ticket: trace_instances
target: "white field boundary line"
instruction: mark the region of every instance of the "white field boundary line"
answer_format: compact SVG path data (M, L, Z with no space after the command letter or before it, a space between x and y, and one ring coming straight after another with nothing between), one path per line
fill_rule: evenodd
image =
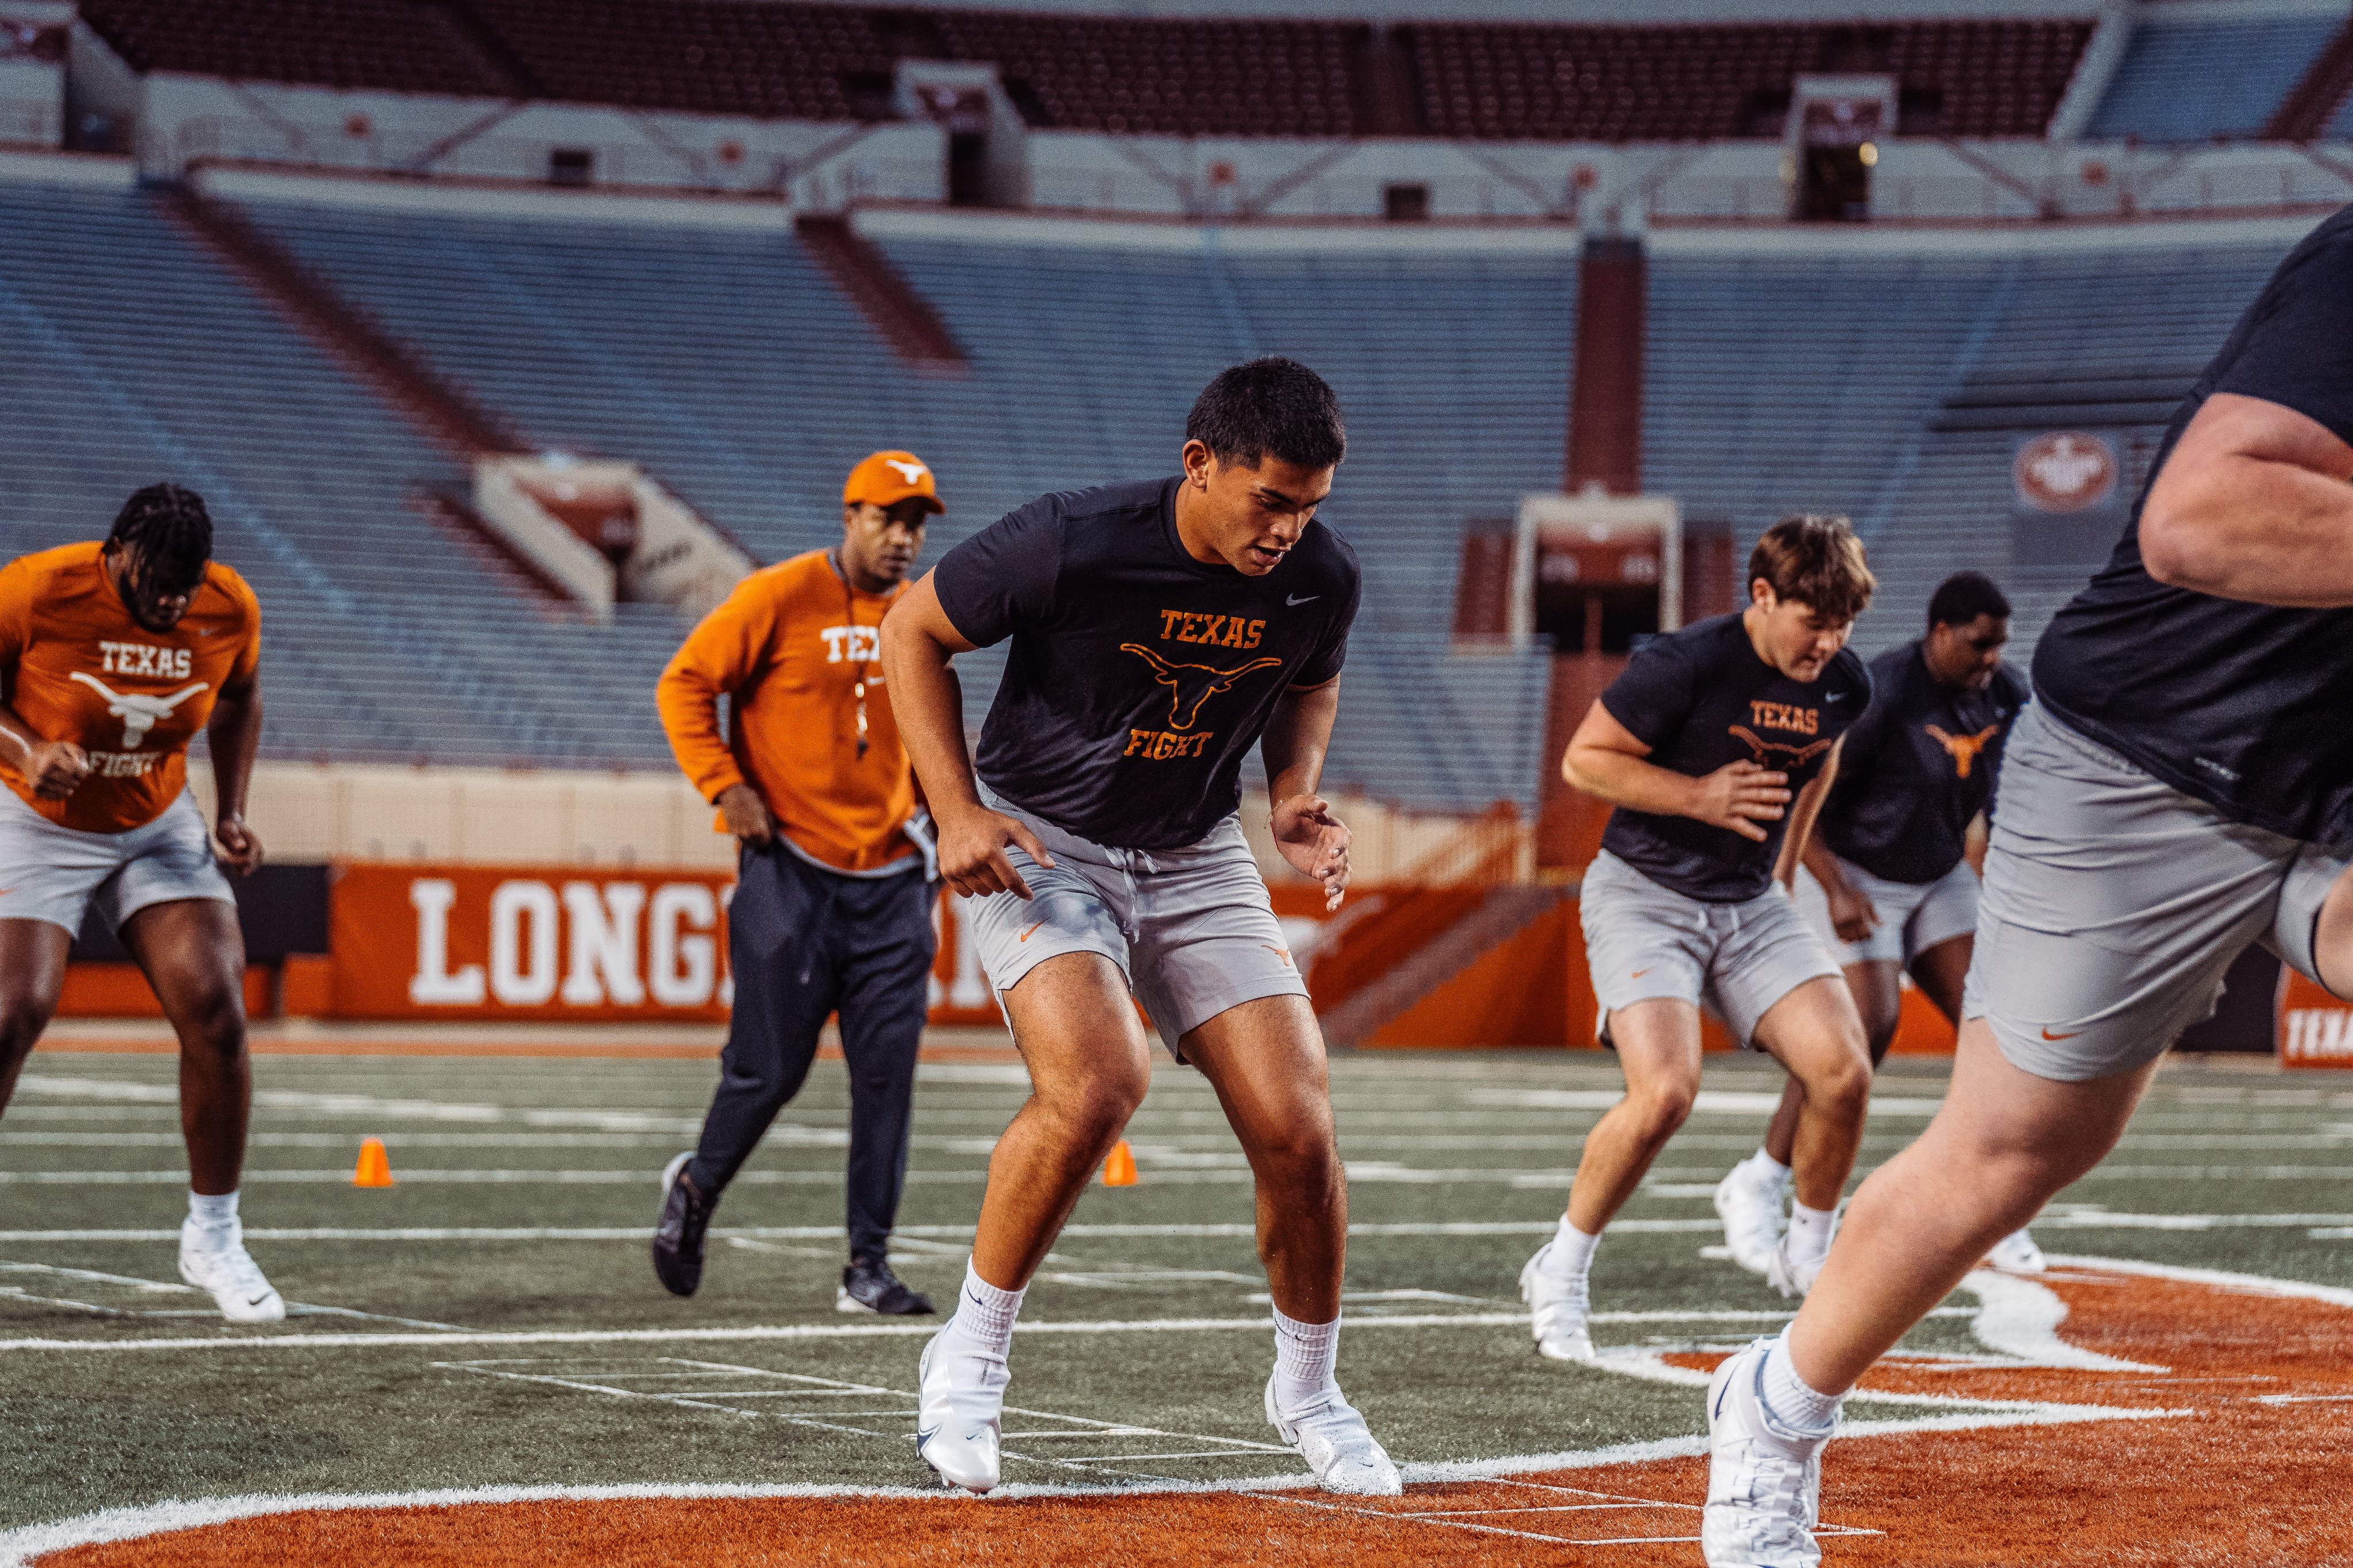
M1011 1484L978 1500L950 1498L938 1489L813 1484L617 1486L494 1486L368 1494L269 1494L167 1501L109 1510L0 1532L0 1568L26 1568L50 1552L287 1513L477 1506L559 1501L828 1499L847 1497L931 1502L957 1507L1050 1497L1096 1498L1176 1493L1242 1493L1305 1490L1313 1478L1285 1474L1268 1478L1099 1485ZM1408 1484L1472 1481L1699 1456L1708 1451L1704 1436L1694 1436L1585 1450L1398 1467ZM2019 1405L1905 1419L1841 1424L1833 1441L1908 1434L2179 1416L2189 1412L2055 1405Z
M411 1242L648 1241L650 1227L544 1226L269 1227L248 1226L242 1233L248 1240L290 1241ZM2033 1222L2039 1230L2152 1230L2189 1232L2242 1228L2342 1227L2345 1237L2353 1237L2353 1214L2165 1215L2050 1211ZM1368 1223L1349 1226L1351 1237L1551 1236L1557 1221L1536 1221ZM1255 1228L1248 1224L1104 1224L1069 1225L1060 1234L1063 1238L1115 1237L1253 1238ZM178 1227L0 1230L0 1244L177 1241ZM839 1241L846 1235L839 1226L713 1227L713 1238ZM1613 1219L1609 1229L1620 1234L1704 1234L1722 1231L1715 1219ZM976 1234L972 1226L902 1226L894 1235L966 1241Z

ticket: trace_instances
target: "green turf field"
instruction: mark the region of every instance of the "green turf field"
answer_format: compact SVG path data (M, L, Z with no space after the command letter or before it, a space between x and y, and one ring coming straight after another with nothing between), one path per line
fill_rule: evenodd
M691 1140L716 1070L710 1061L262 1057L245 1208L249 1247L290 1303L286 1324L232 1330L176 1279L173 1246L185 1193L171 1058L46 1052L31 1059L0 1138L0 1529L168 1497L524 1484L724 1482L927 1485L910 1441L916 1354L931 1325L837 1314L845 1074L825 1061L722 1205L702 1294L679 1302L659 1289L645 1258L659 1168ZM1551 1053L1348 1055L1333 1070L1354 1215L1341 1378L1397 1458L1412 1463L1582 1450L1698 1432L1701 1403L1692 1389L1535 1358L1520 1315L1515 1275L1561 1209L1580 1138L1619 1087L1607 1058ZM1271 1351L1244 1162L1201 1079L1165 1065L1131 1132L1143 1182L1090 1193L1029 1300L1014 1353L1007 1480L1087 1485L1270 1476L1303 1469L1273 1444L1258 1408ZM2174 1062L2121 1149L2036 1227L2045 1249L2353 1284L2353 1079ZM1771 1329L1788 1310L1762 1282L1702 1253L1718 1242L1709 1185L1754 1146L1780 1077L1767 1063L1712 1062L1701 1107L1600 1249L1595 1271L1596 1340L1605 1345L1726 1343ZM898 1268L915 1287L953 1300L991 1142L1025 1093L1018 1064L946 1061L923 1066ZM1864 1168L1915 1135L1944 1088L1940 1068L1897 1062L1880 1079ZM355 1191L348 1174L363 1136L388 1143L397 1188ZM1971 1324L1957 1305L1916 1333L1917 1346L1967 1348Z

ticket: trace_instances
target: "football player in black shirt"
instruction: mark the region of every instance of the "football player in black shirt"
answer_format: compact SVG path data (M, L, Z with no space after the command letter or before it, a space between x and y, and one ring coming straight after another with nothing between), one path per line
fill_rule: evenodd
M2255 941L2340 995L2353 993L2353 904L2341 852L2353 831L2353 207L2326 220L2286 257L2179 409L2132 517L2107 563L2051 624L2034 658L2035 700L2010 733L1953 1076L1943 1107L1920 1137L1862 1184L1815 1289L1788 1331L1726 1359L1711 1382L1712 1466L1702 1545L1710 1564L1814 1562L1820 1455L1846 1390L2003 1237L2113 1148L2165 1049L2213 1005L2231 962Z
M1993 812L2003 740L2028 697L2024 682L2001 663L2011 607L1997 585L1981 573L1962 571L1940 584L1929 601L1927 635L1873 658L1872 702L1841 745L1838 775L1802 855L1794 897L1840 964L1862 1019L1874 1067L1883 1058L1896 1031L1901 1009L1901 978L1906 971L1931 1003L1957 1026L1978 914L1979 876L1968 849L1974 825ZM1758 1152L1734 1168L1715 1191L1734 1260L1764 1274L1778 1237L1801 1096L1792 1083ZM2031 1271L2043 1267L2040 1251L2023 1228L1999 1243L1989 1257L1999 1266Z
M1838 1204L1860 1141L1871 1072L1862 1024L1837 967L1788 895L1799 852L1837 770L1841 740L1870 702L1871 676L1844 643L1875 586L1860 544L1845 519L1800 515L1773 525L1749 558L1750 606L1659 638L1637 652L1581 721L1562 763L1569 783L1616 805L1580 890L1580 914L1605 1041L1615 1045L1629 1090L1587 1136L1567 1208L1554 1237L1529 1260L1520 1279L1539 1352L1559 1360L1590 1360L1588 1275L1599 1234L1688 1114L1700 1080L1703 1001L1725 1017L1740 1047L1769 1052L1800 1089L1793 1224L1770 1258L1768 1278L1786 1295L1804 1292L1829 1247Z
M1260 1242L1273 1302L1277 1364L1263 1395L1268 1419L1330 1490L1394 1495L1398 1476L1334 1378L1347 1206L1332 1122L1323 1038L1237 816L1242 762L1261 744L1272 803L1271 837L1289 864L1321 881L1335 909L1348 882L1348 833L1314 793L1337 708L1339 676L1358 598L1359 568L1349 544L1316 516L1345 447L1339 406L1329 388L1303 364L1269 358L1222 372L1193 406L1177 477L1041 497L952 551L895 605L884 626L884 664L896 717L937 824L942 874L973 905L969 925L1030 1073L1034 1092L997 1144L957 1312L923 1352L918 1451L946 1481L984 1493L999 1481L999 1428L1012 1325L1029 1278L1149 1086L1152 1061L1134 1002L1141 1002L1170 1051L1210 1079L1256 1174ZM1010 655L975 757L967 754L953 655L1010 637Z

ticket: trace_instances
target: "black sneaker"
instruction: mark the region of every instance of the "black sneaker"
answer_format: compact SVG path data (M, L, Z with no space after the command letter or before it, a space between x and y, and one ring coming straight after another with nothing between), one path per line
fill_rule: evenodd
M935 1310L929 1299L909 1288L895 1277L886 1261L855 1258L844 1272L837 1298L837 1310L844 1312L871 1311L885 1315L931 1315Z
M680 1153L665 1170L662 1180L663 1200L653 1236L651 1253L654 1270L664 1288L676 1296L690 1297L697 1291L703 1267L705 1236L717 1199L702 1195L686 1172L692 1153Z

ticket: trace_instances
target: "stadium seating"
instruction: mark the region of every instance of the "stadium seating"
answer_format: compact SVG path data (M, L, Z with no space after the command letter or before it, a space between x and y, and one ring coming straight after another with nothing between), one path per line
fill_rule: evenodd
M508 96L523 87L494 57L495 41L480 38L457 6L395 0L207 0L199 6L174 0L83 0L79 14L132 68L333 87L473 96Z
M995 62L1025 110L1040 124L1065 129L1182 135L1326 137L1352 134L1350 54L1366 29L1324 22L1088 17L1032 14L942 11L933 18L953 58Z
M1814 256L1778 260L1655 257L1651 263L1645 464L1649 487L1681 498L1687 517L1729 519L1745 533L1791 510L1848 512L1864 533L1883 590L1855 637L1866 653L1914 636L1935 584L1963 566L1988 570L2011 590L2016 652L2023 659L2052 612L2084 583L2083 565L2042 566L2011 558L2012 450L2018 437L2069 427L2094 427L2114 440L2126 461L2125 489L2137 482L2173 406L2280 256L2279 243L2212 244L2194 249L2148 248L2034 258ZM1976 404L1963 420L1947 406Z
M2089 21L2072 20L1915 22L1865 27L1790 23L1618 26L1489 23L1417 23L1406 31L1415 53L1423 115L1434 134L1471 138L1597 141L1685 141L1780 134L1791 81L1800 72L1871 69L1896 77L1911 130L1974 136L2039 136L2058 104L2090 32Z
M1333 776L1405 802L1458 806L1532 795L1536 764L1522 717L1542 700L1538 659L1453 660L1447 648L1456 538L1465 515L1510 513L1522 492L1556 483L1575 269L1568 263L1248 262L1083 249L886 239L884 249L941 313L974 363L969 378L911 383L790 237L503 220L418 221L318 207L262 205L256 220L539 439L634 456L768 559L823 543L832 535L840 473L872 446L906 445L938 466L952 511L935 529L934 552L1035 493L1167 468L1189 397L1215 369L1253 352L1297 352L1328 369L1351 408L1356 447L1334 515L1366 558L1366 625L1390 635L1357 640L1351 695L1367 721L1343 738ZM979 660L967 689L976 715L993 686L993 660ZM1503 318L1523 325L1499 359L1488 325ZM1377 341L1353 329L1369 318L1395 323Z
M255 584L265 615L266 752L278 757L490 763L657 764L668 755L651 709L650 684L678 637L670 614L629 605L609 630L549 620L511 595L417 505L420 491L462 489L467 477L421 441L174 227L147 195L0 186L0 468L11 476L9 507L0 517L0 557L100 536L131 489L168 477L204 492L216 520L219 554Z
M2345 22L2342 13L2251 18L2246 20L2146 21L2137 31L2087 129L2091 138L2132 138L2158 144L2254 137Z

